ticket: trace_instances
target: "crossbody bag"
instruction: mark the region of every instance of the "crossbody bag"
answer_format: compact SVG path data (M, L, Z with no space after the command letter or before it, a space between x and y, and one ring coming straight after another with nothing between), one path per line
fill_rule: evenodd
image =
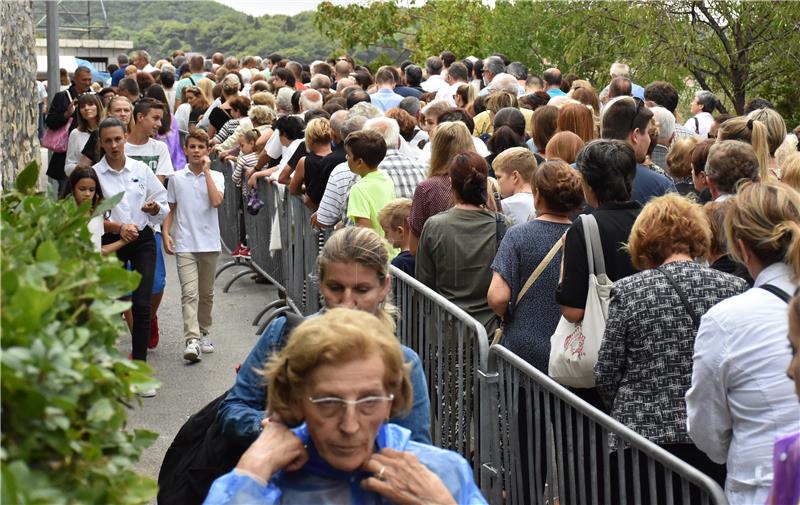
M560 237L551 248L529 277L521 289L516 298L515 307L519 306L520 302L528 291L540 276L546 267L551 263L553 259L563 246L563 242ZM499 328L495 330L491 344L493 345L499 343L503 334L505 324L505 320Z

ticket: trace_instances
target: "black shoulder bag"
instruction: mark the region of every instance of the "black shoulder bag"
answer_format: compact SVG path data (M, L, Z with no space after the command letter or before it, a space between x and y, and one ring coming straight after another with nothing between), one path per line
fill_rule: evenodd
M665 276L671 284L679 296L684 306L692 320L696 331L700 325L700 318L689 303L685 294L669 272L665 269L661 267L657 267L657 270Z

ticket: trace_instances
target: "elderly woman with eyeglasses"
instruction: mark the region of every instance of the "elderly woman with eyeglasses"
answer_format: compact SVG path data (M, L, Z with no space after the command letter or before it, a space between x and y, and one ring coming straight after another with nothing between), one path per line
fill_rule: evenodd
M454 452L412 441L410 431L386 420L410 409L413 395L409 372L399 343L386 325L374 315L362 310L338 308L304 322L293 331L286 346L268 362L264 374L268 382L268 418L263 421L263 432L242 456L234 470L214 482L205 504L254 503L409 503L486 503L474 482L471 468L465 459Z

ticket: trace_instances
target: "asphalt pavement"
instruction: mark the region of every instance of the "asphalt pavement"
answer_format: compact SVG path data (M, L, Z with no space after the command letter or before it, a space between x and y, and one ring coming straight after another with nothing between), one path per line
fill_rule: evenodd
M236 281L228 293L223 293L223 288L232 277L245 268L240 266L225 270L216 280L212 327L210 336L215 348L214 354L204 354L201 363L190 364L182 358L184 346L179 285L174 256L166 256L167 283L164 297L158 312L161 338L158 347L148 352L148 362L155 370L155 377L163 383L154 398L142 398L140 404L129 412L129 429L144 428L158 433L159 437L151 447L145 451L135 468L140 473L156 478L166 451L179 430L189 417L232 386L235 380L235 365L242 363L258 338L255 334L257 328L251 325L253 319L264 306L277 298L277 290L269 285L255 283L248 275ZM130 336L120 339L120 347L125 353L130 352ZM222 253L218 261L220 267L231 258Z

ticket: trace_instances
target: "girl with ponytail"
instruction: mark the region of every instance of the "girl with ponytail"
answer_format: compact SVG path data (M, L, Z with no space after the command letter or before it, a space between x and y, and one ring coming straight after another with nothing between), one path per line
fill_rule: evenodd
M770 158L770 152L767 127L763 122L743 116L738 116L724 122L720 127L718 131L718 140L737 140L745 142L749 144L753 147L759 162L759 174L762 181L766 181L769 176Z
M800 426L800 411L792 382L786 379L786 371L793 354L785 342L788 331L787 305L792 295L797 292L800 279L800 195L788 186L773 180L746 182L739 187L735 204L729 210L724 223L729 253L744 265L755 280L754 287L742 294L720 302L703 315L694 346L692 385L686 396L689 433L695 444L717 463L728 463L726 495L730 503L761 503L766 501L772 478L772 444L778 436L794 431Z
M762 108L752 111L747 117L748 119L761 122L765 125L767 133L767 141L769 153L769 165L768 169L770 174L780 180L781 178L781 169L776 160L776 152L786 139L787 135L787 130L786 125L781 115L773 109L766 108Z

